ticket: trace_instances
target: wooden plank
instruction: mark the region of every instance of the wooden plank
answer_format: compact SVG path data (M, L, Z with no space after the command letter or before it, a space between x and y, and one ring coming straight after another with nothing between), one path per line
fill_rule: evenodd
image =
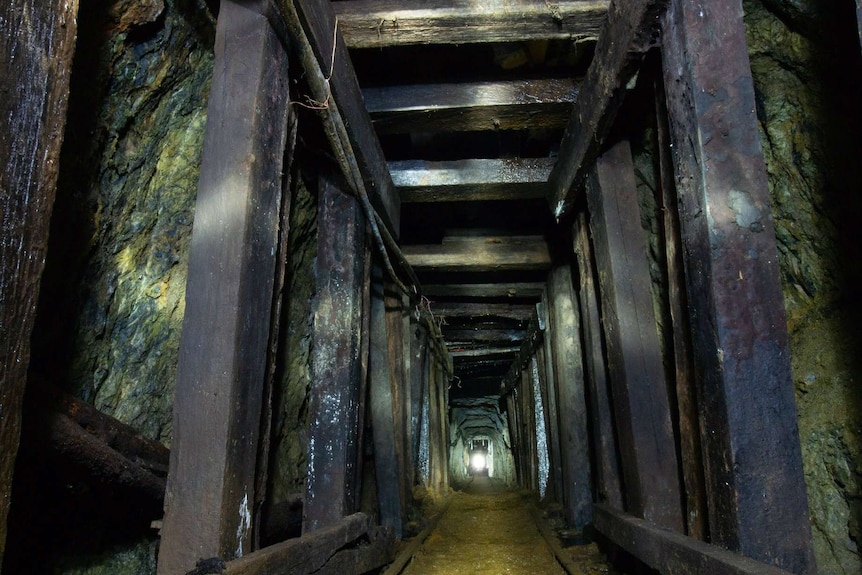
M656 78L656 101L657 121L656 138L660 169L660 186L668 283L667 294L671 323L675 373L675 385L680 445L680 454L685 500L686 534L700 540L707 540L707 501L701 441L701 436L704 432L700 425L696 392L696 380L691 342L691 328L689 321L679 217L674 179L666 104L661 79Z
M520 382L521 373L525 368L538 348L542 345L544 338L544 331L541 326L545 323L539 321L539 314L545 315L544 306L537 304L536 306L532 306L530 319L526 331L526 335L517 353L517 357L512 362L511 366L501 383L500 390L501 395L505 395L511 392Z
M544 284L539 282L472 284L428 284L423 286L423 292L428 298L441 297L486 298L534 298L538 300L541 296Z
M371 519L363 513L357 513L342 519L338 522L309 534L258 550L243 557L225 563L223 571L211 571L230 575L303 575L315 572L323 567L338 550L352 543L367 533L371 526Z
M553 267L548 276L549 321L548 333L553 351L553 366L560 420L559 431L562 470L564 482L564 505L569 526L581 530L592 521L592 498L590 452L583 366L580 333L580 318L573 287L571 267L565 264Z
M398 189L402 203L479 201L498 200L507 201L545 197L547 182L553 162L551 158L515 158L511 159L474 159L440 162L417 160L390 162L389 167L393 180Z
M78 0L61 3L36 0L23 3L6 2L0 8L3 32L0 36L0 83L5 89L0 101L0 225L0 334L0 457L0 565L4 556L13 473L19 445L24 394L30 360L30 342L47 246L65 125L69 84L77 30Z
M371 336L369 365L370 395L370 406L380 523L394 529L396 537L400 538L402 533L402 520L405 510L401 486L402 459L399 455L399 443L398 428L394 416L398 398L392 384L392 365L390 360L386 297L383 292L383 271L378 267L374 267L372 273L371 316L370 321Z
M540 348L535 352L544 372L549 395L553 395L555 412L551 424L552 433L549 439L555 448L556 458L552 460L553 471L556 479L556 501L562 504L564 500L565 482L562 466L562 449L560 437L560 421L559 398L554 370L554 358L552 341L550 337L545 337ZM541 306L537 306L537 316L540 328L547 330L549 322L548 314L549 304L547 284L545 283L543 288Z
M264 16L228 0L222 2L216 36L215 63L190 252L185 314L180 349L174 407L171 464L166 500L166 511L159 558L160 575L187 573L200 557L236 558L251 550L251 509L254 503L254 482L273 288L281 190L281 177L288 115L287 54Z
M358 455L358 435L360 391L363 374L360 355L365 261L365 217L357 199L345 193L344 186L323 175L320 179L319 196L317 262L315 267L316 295L313 303L311 368L311 386L309 398L309 416L308 471L306 482L303 532L312 531L334 523L355 511L357 485L353 473Z
M755 98L747 53L741 1L728 1L696 6L672 0L664 22L664 78L670 119L692 335L702 420L705 470L709 503L709 536L713 542L796 573L810 573L815 571L791 374L785 316L768 188L755 111Z
M587 231L586 215L581 213L575 223L573 232L574 249L577 259L579 274L579 292L582 314L582 330L584 334L584 356L589 394L591 418L597 466L596 472L598 501L607 503L614 508L622 510L623 504L615 424L608 387L607 368L605 363L602 339L602 329L591 246Z
M314 571L314 575L358 575L373 572L392 561L396 542L390 528L372 527L369 531L367 544L361 543L352 548L340 550L318 571Z
M426 271L451 272L481 272L547 269L550 265L550 255L544 238L538 236L531 239L516 239L510 240L504 237L497 237L471 242L456 242L443 245L404 245L402 250L408 262L417 272Z
M538 345L535 351L535 359L544 409L544 418L549 465L548 487L550 491L550 499L558 502L563 500L564 484L562 473L562 458L559 439L559 419L557 403L557 395L553 377L549 374L552 370L545 360L544 346Z
M449 318L484 318L488 317L510 319L525 322L529 321L535 313L535 306L527 304L483 303L466 302L441 302L433 304L433 312L435 316Z
M585 177L593 165L624 97L626 85L635 73L645 51L652 45L659 16L664 7L665 0L611 0L595 51L595 55L585 77L562 141L557 162L549 178L548 198L551 209L558 222L567 218L578 195L582 193Z
M410 461L413 468L415 481L419 483L418 471L420 466L419 459L420 445L423 423L423 406L428 390L428 369L429 355L433 354L433 350L429 350L429 342L426 328L419 324L411 324L410 335L410 354L411 358L410 381L411 392L410 425L412 440L412 456Z
M363 95L375 128L380 133L483 131L538 129L561 129L566 126L577 94L575 82L571 79L533 79L490 82L447 84L421 84L363 89Z
M656 526L647 521L623 513L603 504L597 504L595 508L595 528L615 543L657 571L671 575L692 575L706 573L713 575L789 575L791 573L774 566L759 562L719 547L702 542L673 531Z
M443 326L442 332L447 343L453 346L459 345L463 347L470 345L480 346L491 345L503 345L514 342L519 342L525 338L527 334L525 330L513 329L449 329L445 326Z
M450 355L454 358L474 357L501 356L499 355L510 356L517 354L521 348L517 347L504 347L500 348L496 347L486 347L463 350L451 347L449 351Z
M347 131L349 143L363 177L370 202L384 222L394 238L398 238L400 226L400 201L386 165L383 153L364 103L360 87L342 35L344 31L343 21L339 20L336 31L336 18L330 2L325 0L276 0L283 4L292 6L298 14L318 62ZM294 11L288 8L287 13Z
M610 376L623 471L627 510L658 525L683 531L677 458L669 408L669 398L651 296L651 281L647 264L647 238L641 227L633 167L628 142L623 142L613 147L598 160L587 187L587 193L602 300L603 318L608 354L608 367Z
M402 525L412 500L412 474L407 420L408 416L410 388L407 384L404 337L404 318L410 313L403 303L405 299L394 284L387 281L385 293L386 317L390 383L392 398L392 413L396 458L397 456L399 473L397 477L399 483L402 514Z
M350 48L377 48L389 46L424 44L461 44L477 42L518 42L532 40L563 39L589 40L595 39L605 15L607 2L591 0L565 0L548 4L524 1L489 0L480 5L464 0L453 0L447 4L441 3L430 5L420 0L355 0L332 2Z

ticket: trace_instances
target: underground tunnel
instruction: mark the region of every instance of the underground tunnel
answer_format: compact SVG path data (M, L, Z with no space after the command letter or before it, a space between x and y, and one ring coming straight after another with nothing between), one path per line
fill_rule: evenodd
M561 1L315 0L80 0L52 3L37 1L0 7L2 140L0 272L0 573L80 575L551 573L853 574L862 571L862 427L859 217L862 29L859 0Z

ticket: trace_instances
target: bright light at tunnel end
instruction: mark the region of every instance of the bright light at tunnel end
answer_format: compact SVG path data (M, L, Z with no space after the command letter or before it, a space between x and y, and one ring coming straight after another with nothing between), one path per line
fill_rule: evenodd
M471 457L471 466L474 471L481 471L485 470L487 464L485 455L481 453L474 453Z

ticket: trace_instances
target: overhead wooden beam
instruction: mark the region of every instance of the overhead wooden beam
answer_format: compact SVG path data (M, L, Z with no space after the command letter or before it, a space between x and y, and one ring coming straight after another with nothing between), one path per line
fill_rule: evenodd
M288 110L288 54L264 16L240 3L224 0L221 4L216 35L215 61L190 251L185 313L180 348L173 417L173 438L158 570L159 575L181 575L191 570L199 557L237 558L252 550L252 510L254 506L256 463L274 282Z
M652 44L657 31L660 14L666 2L662 0L611 0L595 51L595 55L585 77L562 141L557 162L549 178L548 198L551 210L558 222L568 217L576 197L582 193L584 180L599 153L605 137L622 102L627 84L636 71L644 53Z
M647 521L626 514L603 504L596 504L594 527L612 541L660 573L671 575L689 575L697 573L708 573L712 575L791 575L791 573L774 566L748 558L715 545L711 545L670 530L661 528Z
M499 356L503 355L507 356L516 354L521 349L518 347L484 347L480 348L470 349L465 350L454 348L450 348L449 354L454 358L477 357Z
M577 95L577 87L573 79L539 79L506 81L448 84L423 84L363 89L363 95L377 133L484 131L564 128L571 114L572 105Z
M349 48L377 48L389 46L424 44L460 44L480 42L515 42L531 40L563 39L590 40L595 38L601 26L607 6L607 1L585 0L564 0L552 3L494 0L476 3L453 0L449 5L442 3L430 5L420 0L401 1L397 0L356 0L332 2Z
M530 199L544 197L553 161L548 158L519 158L515 159L475 159L444 162L435 162L416 160L389 162L389 169L403 203L428 202L445 202Z
M607 356L623 472L627 511L667 528L683 531L677 456L670 414L668 390L653 306L647 256L647 238L641 225L631 152L627 142L621 142L600 157L589 179L587 194L601 294Z
M0 516L0 565L4 555L12 483L21 430L23 401L30 359L30 343L44 266L65 125L69 86L77 29L78 1L58 2L38 0L24 3L7 2L0 6L0 19L3 29L0 39L0 86L4 86L4 95L0 100L0 251L0 364Z
M357 199L347 194L340 184L323 175L320 180L318 223L318 241L315 271L316 289L313 314L311 364L311 388L309 396L309 415L308 472L305 485L304 533L335 523L355 511L358 487L354 472L358 453L360 392L363 375L360 353L366 252L365 241L365 218Z
M766 172L760 144L755 97L745 40L742 1L734 0L694 5L686 1L671 0L663 25L664 77L671 131L692 336L702 423L710 541L796 573L815 572L788 346L788 338Z
M537 282L525 282L520 283L478 284L428 284L423 286L423 293L429 297L499 298L540 298L544 284Z
M489 317L511 319L525 322L530 320L535 312L534 306L527 304L509 304L462 302L440 302L433 305L432 310L435 316L450 318L480 318Z
M316 106L321 108L320 113L330 115L335 123L342 124L349 140L340 144L348 155L354 156L366 188L369 200L394 238L398 238L400 226L400 201L386 166L383 153L364 103L358 81L343 38L343 26L340 20L336 31L336 17L328 0L273 0L281 6L286 17L291 36L291 41L302 50L306 38L316 58L319 72L324 76L326 89L330 91L335 106L329 107L323 98ZM295 30L294 21L297 14L303 30ZM340 139L340 134L329 134L332 138ZM310 74L315 71L305 70Z
M439 245L404 245L402 250L408 262L416 271L461 272L481 272L547 269L550 265L550 255L544 238L537 236L529 239L525 238L509 239L505 237L477 238L473 241L455 242Z
M479 345L504 344L514 342L520 342L526 335L525 330L509 329L468 329L461 327L454 329L449 329L444 325L442 331L447 344L456 345Z

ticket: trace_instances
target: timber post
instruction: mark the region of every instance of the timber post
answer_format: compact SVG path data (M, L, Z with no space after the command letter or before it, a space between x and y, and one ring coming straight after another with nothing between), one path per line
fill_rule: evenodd
M288 109L287 53L265 16L241 3L223 0L216 32L215 62L192 239L173 418L173 439L158 571L160 575L178 575L190 571L201 557L236 558L252 551L252 521L257 454L275 269L275 258L282 187L281 176L286 137Z

